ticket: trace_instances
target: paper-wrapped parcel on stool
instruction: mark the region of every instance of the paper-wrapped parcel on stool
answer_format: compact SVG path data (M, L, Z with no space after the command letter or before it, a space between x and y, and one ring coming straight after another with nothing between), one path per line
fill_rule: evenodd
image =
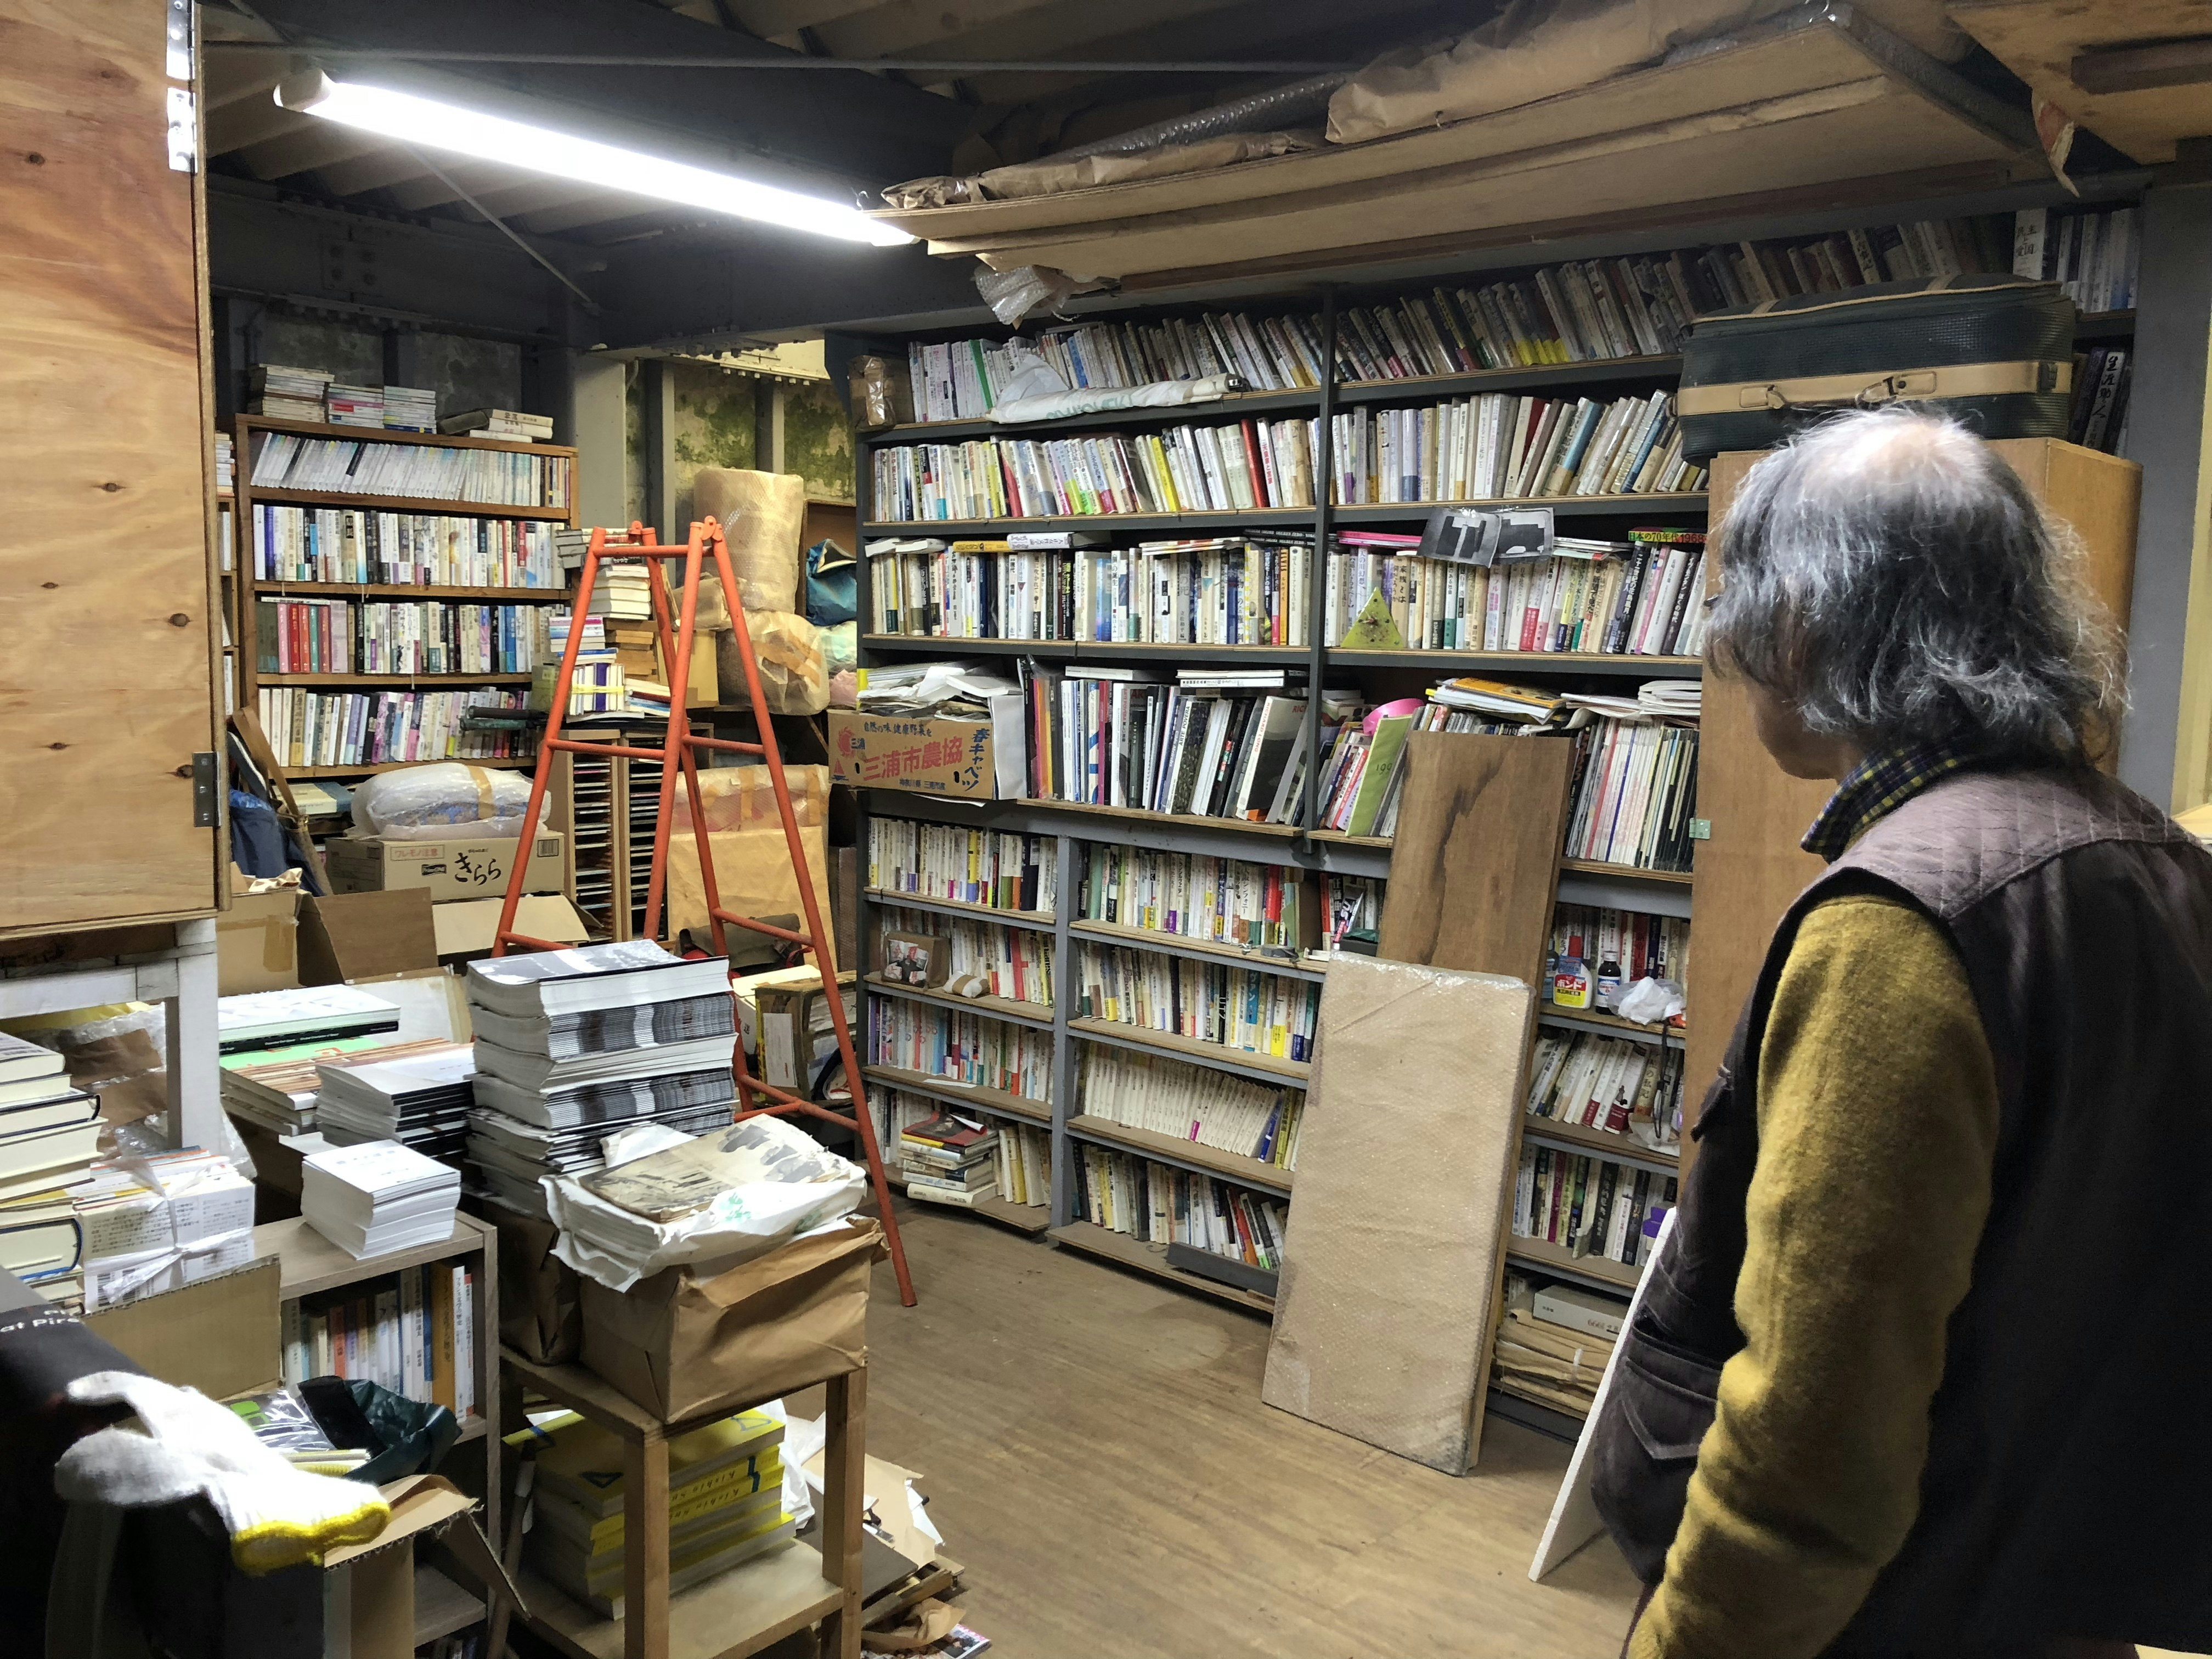
M544 1182L550 1218L561 1230L554 1255L577 1272L617 1292L672 1265L710 1261L726 1268L848 1215L866 1194L866 1171L778 1118L754 1117L697 1137L683 1137L629 1162L613 1163L620 1150L609 1148L611 1166L581 1177L549 1176Z

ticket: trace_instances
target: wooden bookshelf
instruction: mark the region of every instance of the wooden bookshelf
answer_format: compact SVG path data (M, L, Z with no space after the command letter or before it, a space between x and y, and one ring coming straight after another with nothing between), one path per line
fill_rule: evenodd
M957 1106L964 1106L986 1113L1048 1126L1052 1121L1051 1110L1046 1103L981 1085L963 1085L943 1077L881 1065L863 1065L863 1076L868 1080Z
M1123 1125L1103 1117L1081 1113L1068 1119L1067 1128L1076 1137L1140 1153L1147 1158L1199 1173L1224 1177L1236 1183L1275 1195L1289 1197L1294 1180L1291 1170L1266 1161L1207 1146L1193 1140Z
M1633 881L1644 881L1687 886L1694 881L1693 872L1672 872L1593 860L1562 858L1559 866L1563 872L1587 874Z
M1515 1236L1509 1239L1506 1253L1508 1260L1549 1273L1556 1277L1614 1291L1632 1292L1641 1279L1642 1269L1596 1256L1576 1256L1571 1251L1544 1240Z
M1124 946L1173 956L1218 962L1291 978L1319 982L1325 975L1325 969L1305 964L1302 960L1249 949L1231 943L1200 939L1159 930L1080 919L1070 922L1070 933L1076 938L1106 945Z
M1648 1024L1634 1022L1598 1010L1561 1008L1540 1000L1537 1005L1537 1021L1540 1025L1592 1031L1661 1044L1671 1041L1680 1043L1686 1040L1687 1026Z
M1628 1136L1585 1126L1564 1124L1547 1118L1529 1115L1523 1122L1523 1139L1547 1143L1595 1153L1624 1163L1642 1165L1668 1175L1676 1173L1679 1159L1672 1150L1647 1147Z
M1051 929L1055 919L1048 912L1000 908L972 902L925 896L888 889L868 888L863 890L870 902L879 906L904 908L957 918L1000 922L1011 926Z
M861 536L931 536L952 532L979 537L1037 530L1169 530L1185 526L1221 528L1277 526L1303 526L1314 520L1315 508L1299 507L1099 514L877 521L860 525ZM1352 526L1423 520L1439 507L1548 507L1560 518L1621 516L1656 513L1703 515L1708 501L1703 490L1634 494L1486 498L1411 502L1337 505L1331 511L1338 525Z
M969 1205L958 1205L913 1196L902 1175L897 1171L896 1148L886 1149L887 1167L886 1182L894 1190L907 1194L910 1203L930 1208L971 1213L1033 1237L1048 1231L1050 1224L1048 1206L1022 1204L997 1196L979 1198Z
M231 569L227 574L235 673L235 707L258 712L263 687L396 691L526 688L534 678L530 672L427 673L319 673L261 670L258 601L263 599L307 598L373 601L544 605L567 602L566 587L422 585L337 581L257 575L253 547L255 505L266 503L337 510L462 516L573 527L578 523L579 458L574 448L515 440L455 436L244 415L234 425ZM567 507L257 486L251 480L261 439L271 434L416 447L488 451L568 463ZM362 778L420 763L383 762L325 766L283 766L288 777ZM532 764L533 756L483 757L427 757L490 766ZM289 752L288 735L270 732L280 758Z
M893 983L878 973L864 975L860 982L874 994L933 1005L953 1012L969 1013L1049 1031L1052 1026L1051 1005L1028 1002L992 995L969 998L949 994L939 988L915 988Z
M1085 1040L1181 1060L1261 1081L1304 1085L1312 1069L1309 1064L1103 1018L1075 1016L1066 1021L1068 1030Z
M1176 1267L1166 1261L1165 1245L1148 1243L1091 1223L1078 1220L1051 1228L1047 1236L1055 1243L1203 1294L1272 1316L1275 1305L1274 1297Z

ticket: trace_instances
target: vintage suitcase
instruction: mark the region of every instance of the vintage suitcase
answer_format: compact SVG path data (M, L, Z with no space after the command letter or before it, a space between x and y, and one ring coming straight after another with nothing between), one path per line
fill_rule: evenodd
M1987 438L2065 437L2071 380L2075 307L2057 284L2007 275L1958 275L1782 299L1700 317L1686 344L1677 406L1686 455L1699 461L1724 451L1763 449L1838 410L1904 401L1923 402L1961 419Z

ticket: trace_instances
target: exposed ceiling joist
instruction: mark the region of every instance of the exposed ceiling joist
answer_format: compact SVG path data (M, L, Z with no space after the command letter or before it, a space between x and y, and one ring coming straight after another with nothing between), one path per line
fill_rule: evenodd
M282 179L384 150L387 142L379 137L325 122L315 122L305 130L281 134L239 150L235 157L252 177L270 180Z

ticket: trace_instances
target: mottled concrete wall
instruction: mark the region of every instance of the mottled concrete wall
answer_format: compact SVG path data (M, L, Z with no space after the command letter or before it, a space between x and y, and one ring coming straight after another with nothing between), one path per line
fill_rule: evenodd
M849 503L854 499L854 442L851 423L842 404L828 383L809 382L786 387L784 425L785 469L805 477L809 495Z
M753 468L760 464L756 450L760 398L772 393L769 382L704 362L678 360L668 364L673 381L672 477L676 525L687 525L692 514L693 478L702 467ZM784 386L784 470L803 477L810 496L845 502L854 501L854 447L851 426L842 404L828 384L810 382ZM645 451L644 374L636 373L626 387L626 496L631 518L645 516L647 469Z
M521 408L522 353L519 343L428 332L416 336L418 383L434 389L441 417L477 408ZM260 321L260 360L272 363L328 370L342 383L378 386L385 382L384 337L380 331L323 319L269 314Z
M693 479L702 467L750 469L756 465L757 382L752 377L734 374L705 363L678 362L670 366L673 377L672 477L677 524L688 526L693 515Z

